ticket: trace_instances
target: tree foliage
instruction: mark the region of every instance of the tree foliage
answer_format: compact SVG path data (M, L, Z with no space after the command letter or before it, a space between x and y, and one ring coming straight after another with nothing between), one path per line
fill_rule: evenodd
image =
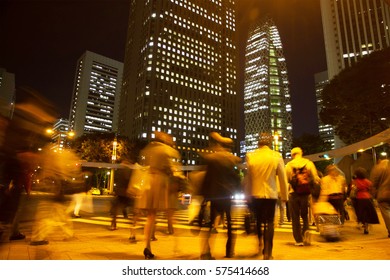
M89 134L85 134L75 139L72 144L72 147L81 158L89 162L106 162L108 163L112 161L113 143L115 139L115 134L113 133L93 133ZM132 142L126 137L120 136L116 137L117 142L116 151L117 158L116 162L120 162L124 160L131 162L136 162L139 152L146 144L142 142Z
M362 140L389 128L390 112L390 48L374 52L363 58L353 66L345 69L332 79L322 92L322 108L320 112L320 118L323 123L332 125L337 136L346 144L351 144Z

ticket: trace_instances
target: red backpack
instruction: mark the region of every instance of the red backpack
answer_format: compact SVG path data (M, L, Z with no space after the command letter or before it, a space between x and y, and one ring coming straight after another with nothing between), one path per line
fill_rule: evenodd
M311 192L312 183L313 181L311 173L306 167L307 166L304 166L300 168L293 168L293 175L291 180L290 183L294 191L298 194L310 194Z

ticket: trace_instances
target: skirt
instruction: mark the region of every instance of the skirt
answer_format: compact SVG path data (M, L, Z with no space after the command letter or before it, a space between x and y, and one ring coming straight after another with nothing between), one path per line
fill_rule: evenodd
M374 205L372 200L370 199L356 199L355 204L355 211L357 218L358 222L364 223L375 224L379 224L379 219Z
M147 210L165 210L170 208L169 183L169 177L163 173L150 173L149 176L150 184L150 188L144 190L142 196L136 200L136 208Z

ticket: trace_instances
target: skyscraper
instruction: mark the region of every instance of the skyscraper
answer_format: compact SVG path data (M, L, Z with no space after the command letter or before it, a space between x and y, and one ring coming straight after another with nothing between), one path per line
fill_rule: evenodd
M204 0L200 1L190 0L135 0L131 1L121 97L119 121L119 133L133 140L139 139L147 141L154 138L153 131L162 131L171 134L174 138L185 164L198 164L198 153L203 151L208 145L209 132L216 131L227 137L234 139L238 150L237 135L238 117L237 82L236 64L237 54L235 39L236 26L235 19L235 0Z
M277 28L272 20L267 18L260 23L252 27L249 31L245 54L244 106L246 151L252 151L257 148L259 133L264 132L268 132L274 135L275 139L274 144L274 149L282 153L284 156L290 151L292 138L292 121L290 97L286 61L284 55L280 36Z
M315 74L315 87L316 97L317 111L319 123L318 125L319 129L319 134L321 138L324 142L329 143L330 147L333 149L335 145L334 133L333 128L330 124L325 124L320 120L319 113L321 109L322 103L322 92L324 88L329 82L327 70L322 72L318 73Z
M383 0L321 0L321 11L324 35L327 64L329 79L331 79L343 69L356 63L361 57L370 53L376 50L380 50L390 46L390 6Z
M89 51L87 51L78 59L69 118L69 129L75 133L75 137L79 137L85 133L98 132L117 132L117 119L119 103L120 91L122 80L123 63L117 61Z
M321 0L321 13L323 26L328 75L329 81L342 70L347 67L353 66L362 57L376 50L380 50L390 46L390 6L383 0ZM336 135L334 143L336 149L344 145ZM328 135L334 131L327 130Z
M58 151L68 148L69 144L69 141L74 137L73 132L69 130L69 121L66 119L61 118L61 119L56 120L56 121L53 125L53 129L48 129L47 132L51 134L52 144L53 142L52 149Z
M4 116L5 117L11 117L13 113L15 96L15 75L12 73L7 72L7 70L3 68L0 68L0 114Z

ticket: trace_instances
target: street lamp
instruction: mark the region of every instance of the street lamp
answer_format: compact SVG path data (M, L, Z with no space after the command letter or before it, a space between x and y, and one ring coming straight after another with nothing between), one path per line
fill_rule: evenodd
M117 159L117 139L116 136L113 142L113 147L112 151L111 160L112 164L116 164L115 163ZM114 167L111 167L110 178L110 186L109 193L113 193L114 187Z

